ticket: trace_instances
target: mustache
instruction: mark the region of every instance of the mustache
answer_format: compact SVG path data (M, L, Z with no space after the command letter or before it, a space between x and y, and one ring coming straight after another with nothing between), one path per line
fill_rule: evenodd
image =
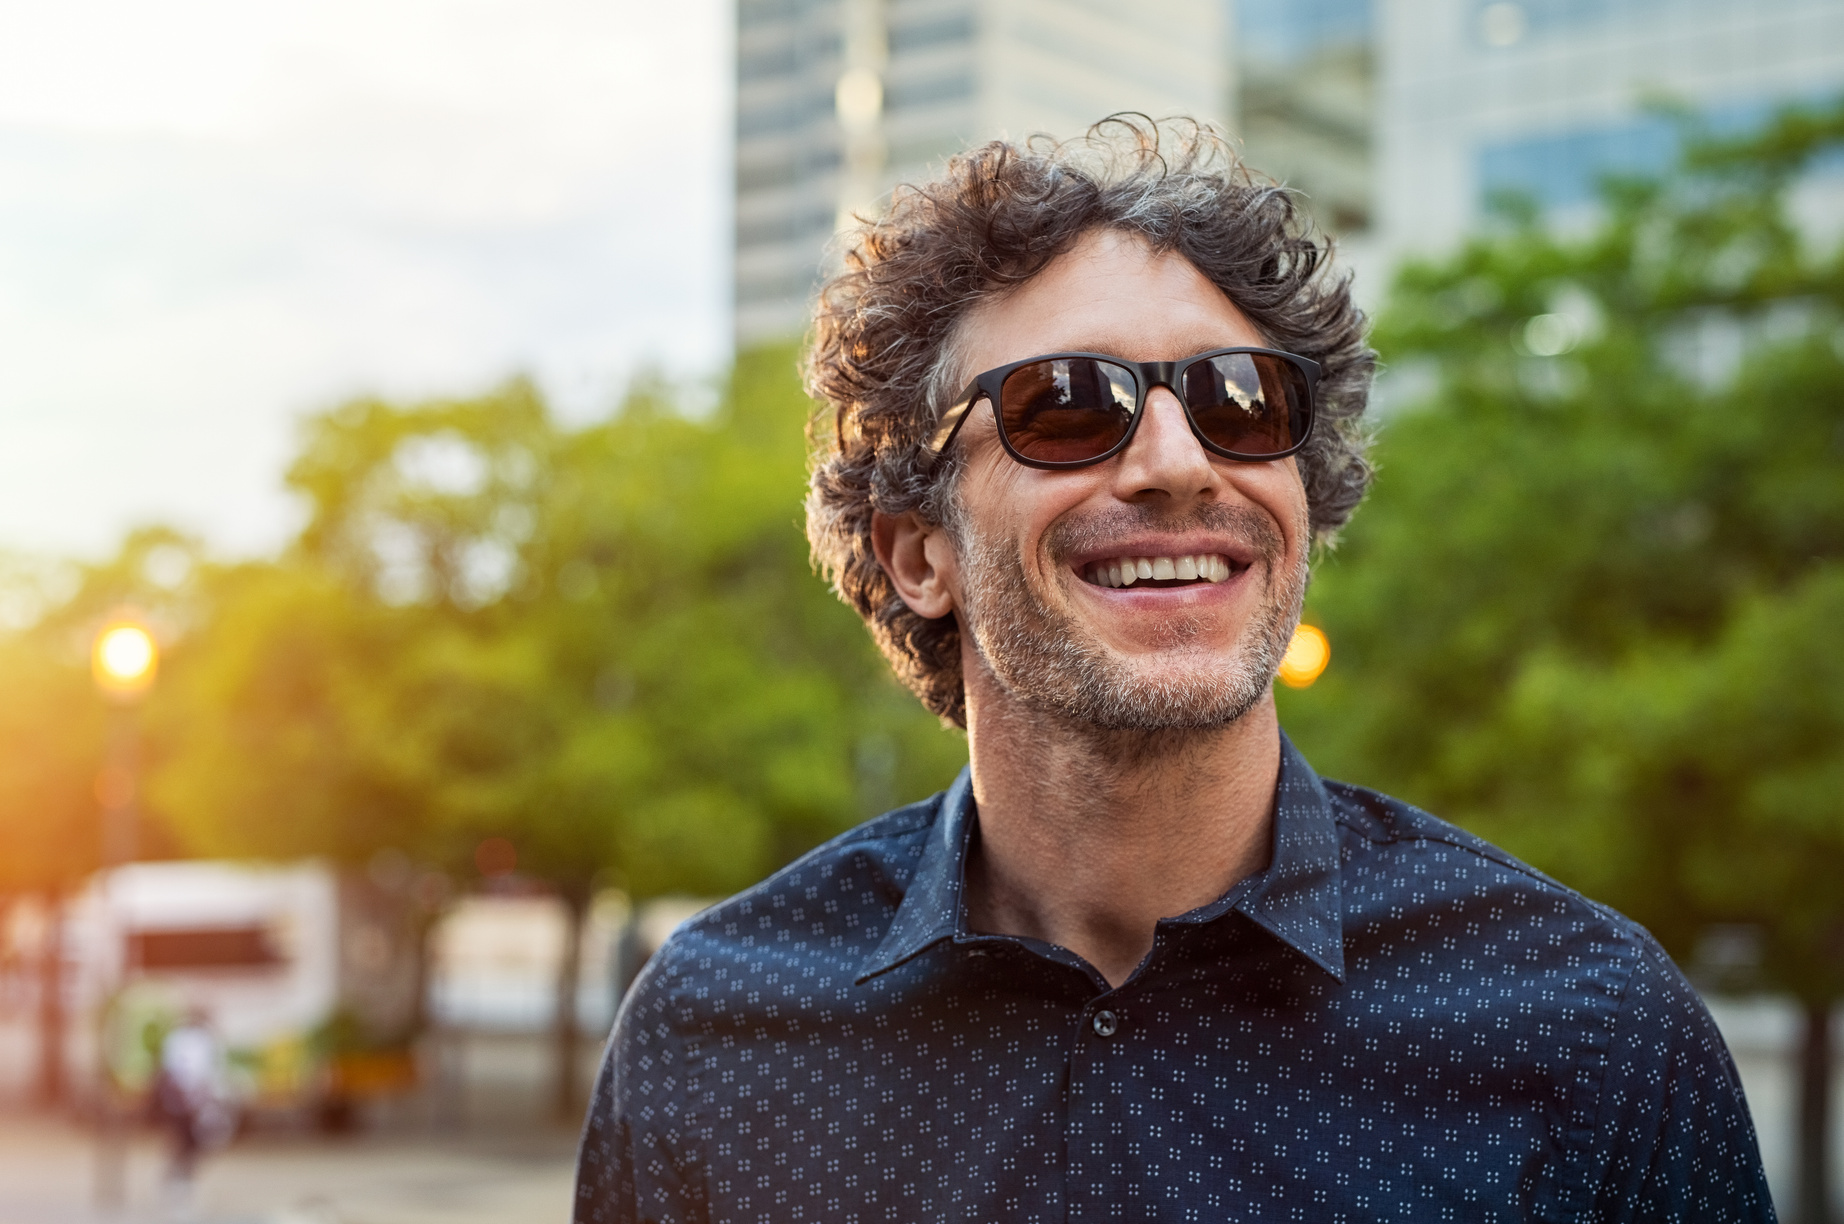
M1104 547L1114 540L1139 532L1178 534L1195 530L1228 536L1247 546L1268 566L1282 557L1286 546L1278 526L1270 516L1251 506L1208 503L1194 506L1180 514L1165 513L1152 506L1122 505L1074 520L1058 521L1046 531L1044 540L1051 557L1059 562L1076 553Z

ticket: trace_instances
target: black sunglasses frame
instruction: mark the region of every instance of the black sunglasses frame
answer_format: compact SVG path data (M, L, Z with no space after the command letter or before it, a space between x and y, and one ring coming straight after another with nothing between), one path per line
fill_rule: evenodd
M1133 362L1108 354L1076 351L1049 353L1005 365L980 373L943 414L928 442L925 472L933 471L981 398L994 406L994 420L1002 447L1013 460L1025 466L1047 470L1076 469L1104 462L1122 452L1133 440L1152 389L1162 386L1173 392L1195 437L1208 452L1234 461L1267 463L1296 453L1309 440L1316 418L1316 387L1323 368L1315 361L1298 355L1264 347L1229 347L1212 349L1175 362ZM1121 440L1093 458L1065 461L1032 460L1015 449L1007 435L1000 406L1003 383L1017 370L1042 362L1072 358L1094 359L1129 370L1136 382L1136 394L1131 419ZM1192 365L1215 358L1241 354L1270 356L1284 360L1302 372L1307 387L1306 422L1292 446L1282 451L1257 455L1235 452L1212 442L1199 427L1180 389L1183 376Z

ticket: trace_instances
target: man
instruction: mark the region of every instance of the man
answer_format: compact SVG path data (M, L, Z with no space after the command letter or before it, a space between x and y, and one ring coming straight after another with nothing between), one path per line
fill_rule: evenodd
M809 382L833 416L807 508L815 555L918 697L967 731L971 765L945 793L867 823L682 928L650 964L623 1007L584 1136L576 1211L579 1221L1280 1220L1761 1220L1773 1218L1740 1085L1718 1034L1694 993L1646 932L1453 827L1383 795L1319 779L1279 731L1270 685L1299 616L1311 552L1348 518L1370 479L1359 425L1373 364L1347 291L1281 191L1249 180L1207 134L1116 124L1065 148L991 145L953 161L941 182L899 194L822 295Z

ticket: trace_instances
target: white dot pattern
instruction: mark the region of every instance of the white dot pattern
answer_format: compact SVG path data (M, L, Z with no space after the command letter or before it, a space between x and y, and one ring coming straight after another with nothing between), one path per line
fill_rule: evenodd
M1117 990L1072 952L1035 941L969 933L961 900L962 863L975 816L965 773L947 793L869 822L681 928L636 982L617 1022L583 1136L575 1210L578 1224L733 1222L1097 1221L1772 1221L1747 1105L1725 1046L1695 993L1645 931L1446 823L1377 793L1321 780L1284 741L1273 864L1212 905L1161 923L1146 963Z

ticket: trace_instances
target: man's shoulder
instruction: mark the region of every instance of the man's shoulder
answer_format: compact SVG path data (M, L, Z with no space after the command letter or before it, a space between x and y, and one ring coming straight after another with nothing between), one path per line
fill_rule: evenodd
M1425 870L1426 885L1415 894L1444 907L1468 899L1482 904L1465 907L1512 924L1548 919L1603 942L1609 942L1626 955L1658 953L1658 945L1647 930L1613 908L1589 898L1483 838L1411 804L1372 789L1328 779L1323 781L1335 819L1346 836L1348 868L1355 857L1350 848L1368 849L1386 860L1395 857L1404 871ZM1399 884L1403 876L1390 872L1389 884ZM1361 896L1366 881L1356 881Z
M1465 981L1490 987L1471 996L1479 1007L1514 1001L1521 1010L1550 1010L1575 1035L1625 1033L1637 1040L1671 1043L1692 1058L1726 1066L1721 1040L1702 1000L1663 947L1646 928L1606 904L1591 899L1483 839L1412 805L1367 788L1326 780L1326 790L1344 841L1342 883L1347 961L1369 962L1372 971L1394 981L1408 963L1460 967Z
M809 971L819 965L854 966L876 946L910 884L925 840L938 815L942 792L866 821L820 845L757 884L697 914L678 927L653 957L655 988L691 969L706 977L723 962L806 959Z

